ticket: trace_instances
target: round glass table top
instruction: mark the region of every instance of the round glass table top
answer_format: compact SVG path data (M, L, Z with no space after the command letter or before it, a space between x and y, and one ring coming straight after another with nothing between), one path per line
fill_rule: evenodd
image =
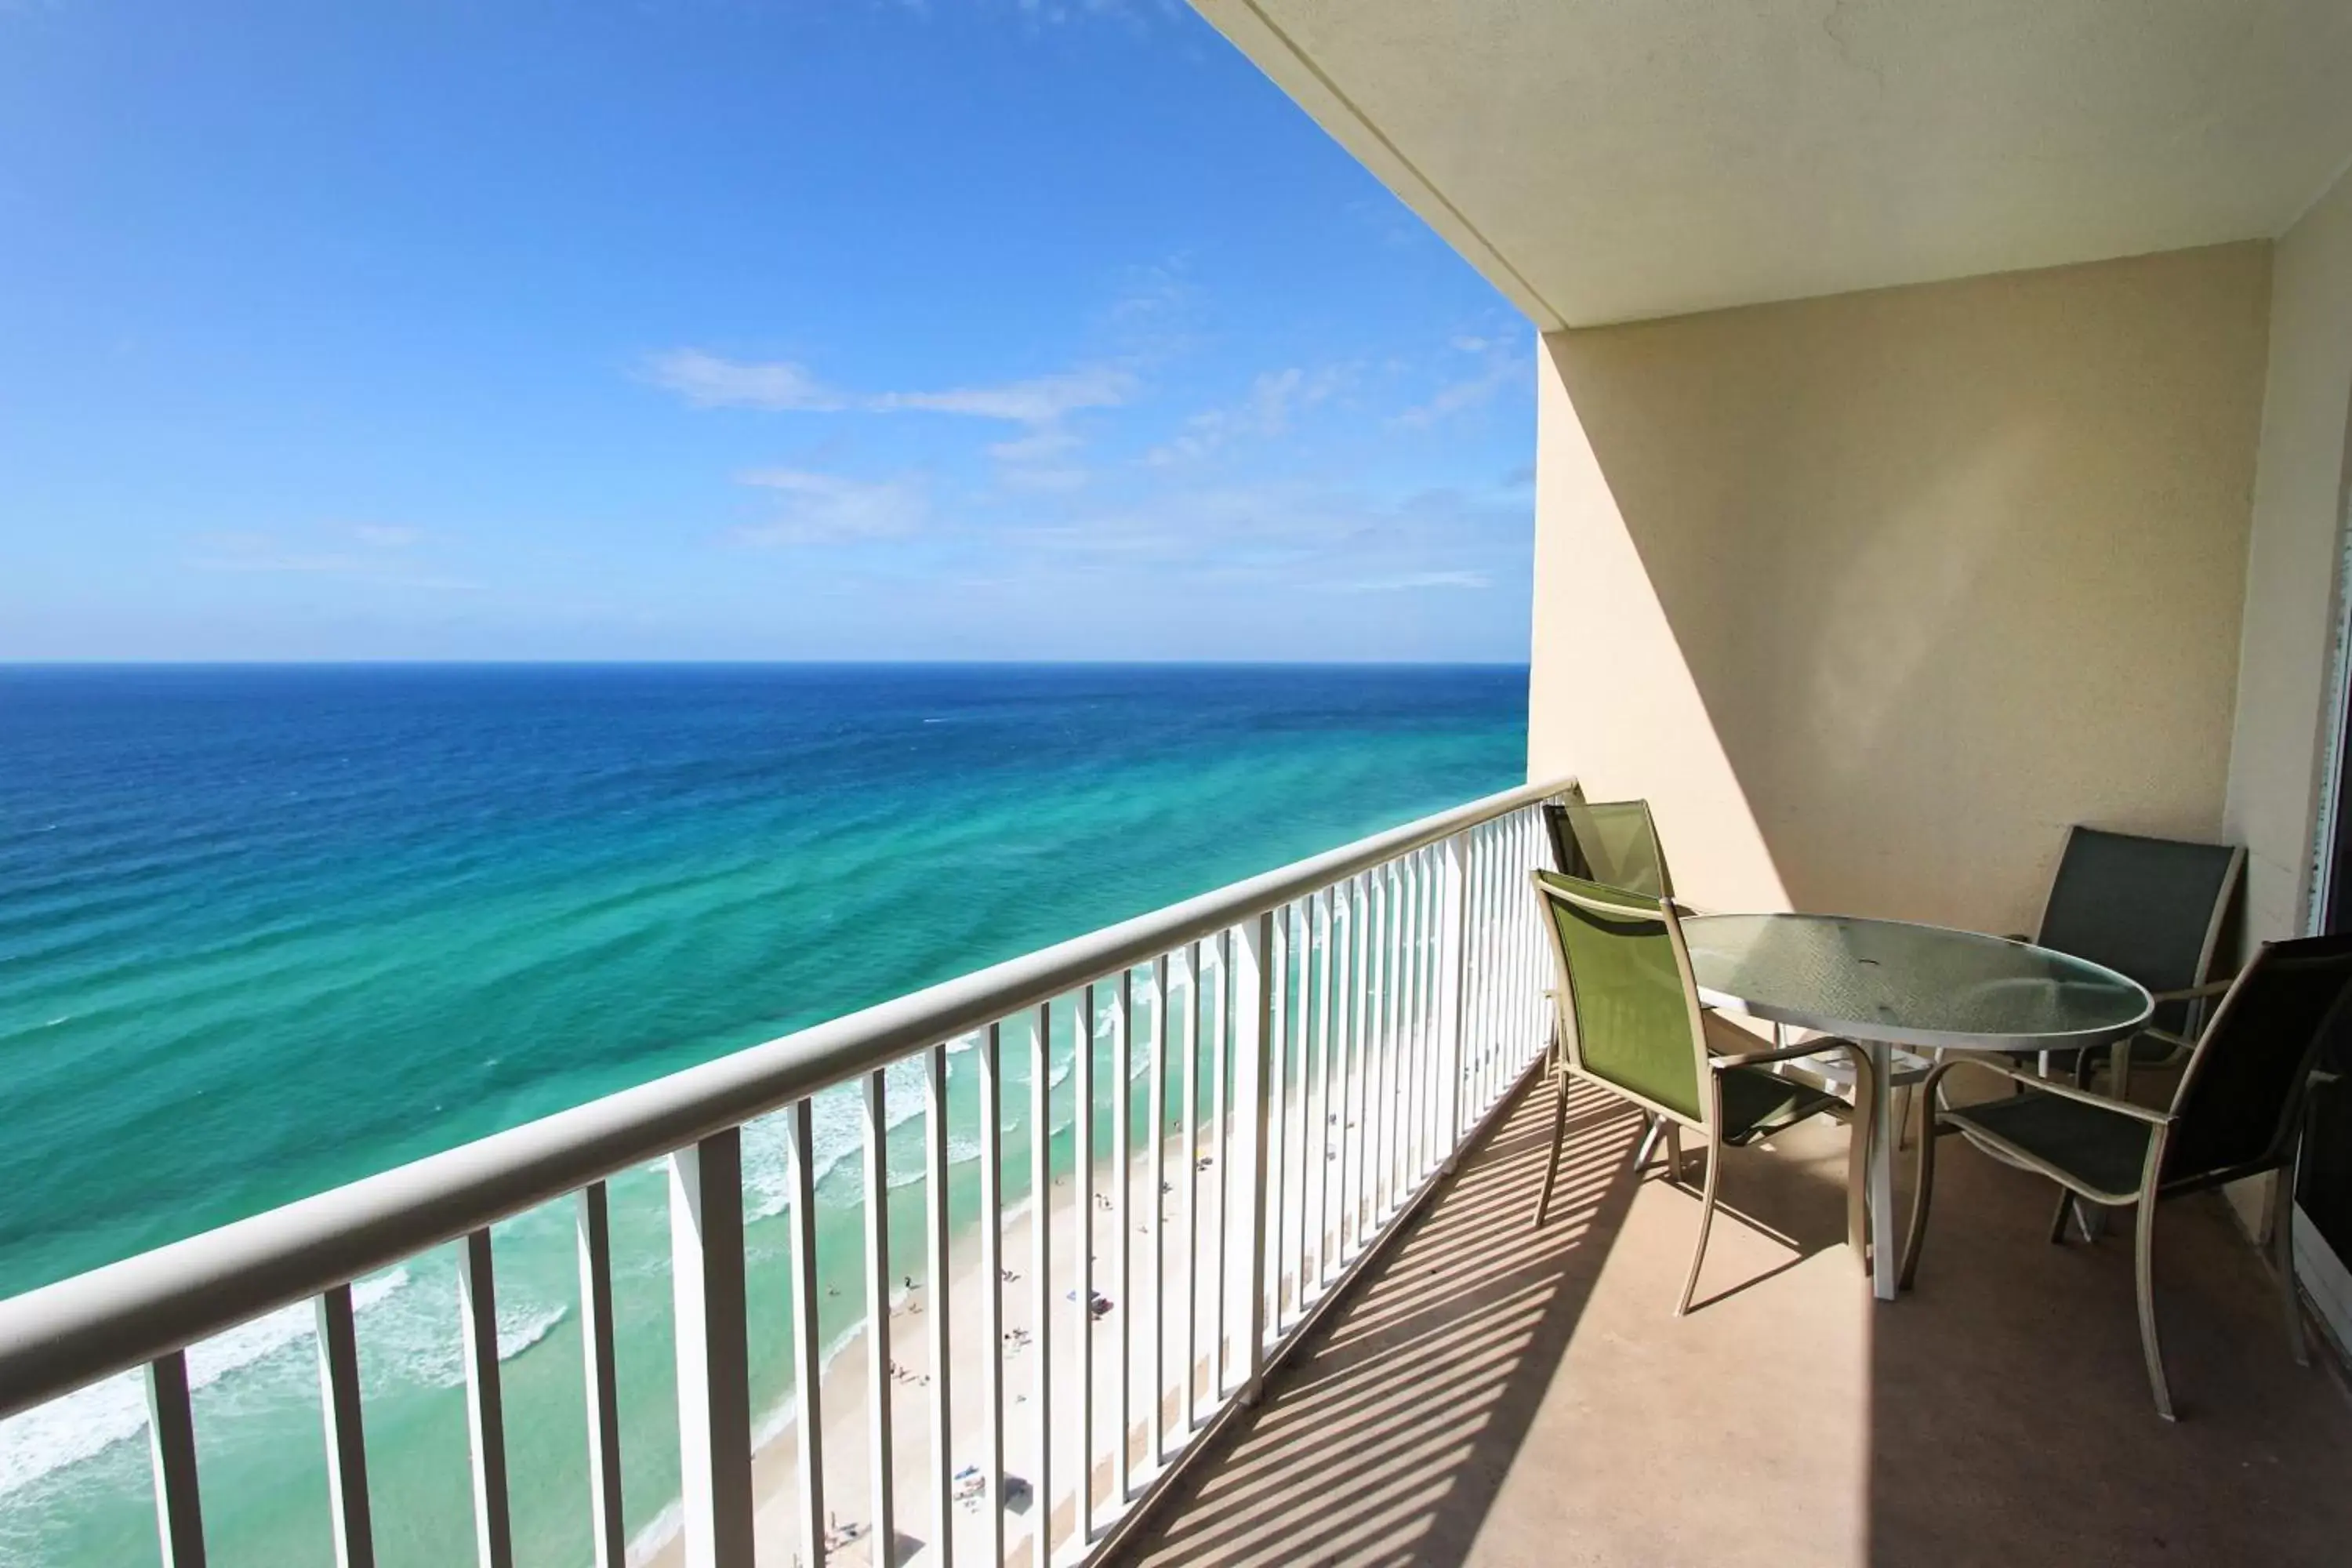
M1810 914L1730 914L1689 917L1682 922L1695 978L1703 998L1771 1021L1893 1045L2031 1051L2095 1047L2124 1037L2145 1025L2153 1008L2149 994L2135 982L2103 966L2042 948L1984 934L1907 922Z

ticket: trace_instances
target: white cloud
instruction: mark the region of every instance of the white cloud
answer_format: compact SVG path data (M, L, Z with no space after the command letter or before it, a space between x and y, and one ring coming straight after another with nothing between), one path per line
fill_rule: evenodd
M679 395L697 407L742 406L770 411L835 411L848 405L841 395L824 385L801 365L789 362L736 362L688 347L657 355L647 364L648 378Z
M878 412L913 410L993 419L1033 426L1047 426L1080 410L1118 406L1132 397L1138 382L1131 373L1113 367L1094 367L1003 384L927 392L884 393L865 400L864 405Z
M423 538L421 531L408 527L370 524L352 525L352 533L361 542L375 548L386 550L401 550L412 547Z
M1514 363L1497 363L1478 375L1444 384L1427 401L1396 415L1391 422L1404 428L1425 429L1458 414L1486 404L1521 368Z
M919 531L929 517L929 494L920 480L908 477L872 482L801 469L773 468L751 471L738 476L739 483L773 492L780 500L780 513L770 521L739 530L736 537L747 543L781 546L848 542L860 540L901 537Z
M1243 400L1234 406L1204 411L1189 417L1181 433L1147 452L1144 461L1155 467L1198 459L1238 438L1278 437L1288 430L1293 416L1325 401L1347 384L1352 373L1345 367L1326 367L1311 372L1296 366L1256 375Z
M1067 460L1084 444L1078 437L1056 425L1035 426L1024 436L989 445L988 452L1002 467L1001 478L1008 488L1030 491L1069 491L1084 487L1089 477L1087 470Z
M1480 590L1491 586L1491 577L1486 571L1467 570L1438 570L1398 574L1385 576L1343 581L1328 584L1328 591L1341 593L1384 593L1437 589Z
M1497 337L1458 335L1448 345L1456 352L1483 358L1486 363L1475 374L1445 382L1424 402L1393 416L1390 424L1405 428L1424 429L1488 403L1500 389L1529 374L1529 365L1514 342Z
M343 530L363 548L356 550L314 549L285 544L275 534L248 531L224 531L197 537L198 553L192 563L200 570L259 574L291 574L339 578L397 587L453 591L477 591L483 585L478 582L412 565L393 554L423 537L418 530L358 525Z
M698 407L745 407L775 412L926 412L1047 426L1075 412L1121 405L1134 395L1139 383L1131 372L1114 366L1094 366L1005 383L927 391L896 391L859 395L831 387L796 362L735 362L689 347L655 356L647 365L647 377Z

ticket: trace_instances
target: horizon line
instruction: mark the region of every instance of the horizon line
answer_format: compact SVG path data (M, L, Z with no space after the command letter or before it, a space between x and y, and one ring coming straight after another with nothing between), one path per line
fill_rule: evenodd
M1530 668L1529 659L1457 658L0 658L0 669L379 668Z

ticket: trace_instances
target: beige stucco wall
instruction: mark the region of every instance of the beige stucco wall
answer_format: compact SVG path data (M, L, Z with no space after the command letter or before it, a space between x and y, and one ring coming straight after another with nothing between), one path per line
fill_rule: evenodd
M2068 822L2210 837L2222 827L2269 301L2270 247L2257 243L1553 334L1541 353L1530 773L1579 773L1595 795L1645 795L1654 802L1679 890L1701 905L1839 910L2002 930L2030 929Z
M2347 482L2347 422L2352 420L2352 174L2347 174L2275 244L2268 365L2247 573L2245 620L2224 821L2228 833L2249 847L2245 933L2249 942L2300 934L2306 922L2324 746L2326 687L2336 618L2336 579Z

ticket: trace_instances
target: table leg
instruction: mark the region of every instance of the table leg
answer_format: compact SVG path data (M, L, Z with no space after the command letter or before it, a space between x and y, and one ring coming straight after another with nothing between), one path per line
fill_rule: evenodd
M1868 1169L1873 1293L1881 1300L1894 1300L1897 1293L1897 1258L1895 1215L1894 1170L1896 1133L1893 1114L1895 1097L1892 1086L1893 1049L1884 1042L1867 1042L1874 1087L1867 1120L1872 1142Z

